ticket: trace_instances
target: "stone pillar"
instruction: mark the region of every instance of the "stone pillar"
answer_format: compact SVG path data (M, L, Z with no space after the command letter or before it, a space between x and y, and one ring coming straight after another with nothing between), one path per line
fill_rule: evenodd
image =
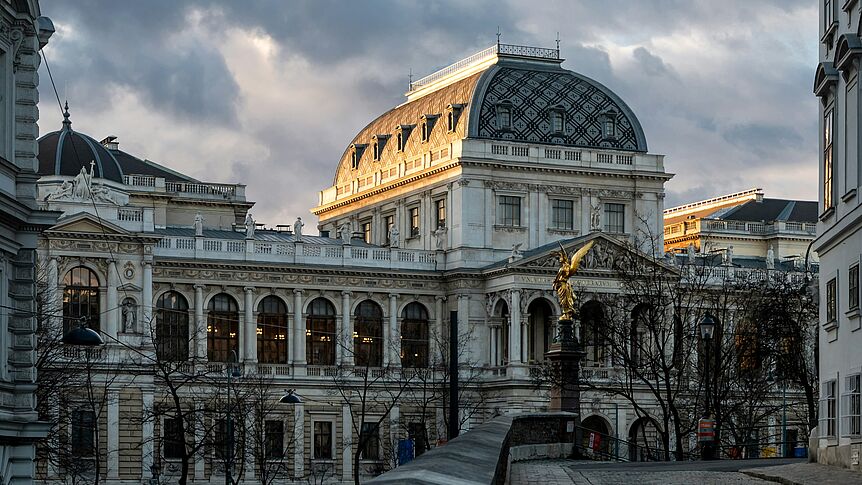
M142 301L141 305L142 311L142 327L144 335L154 336L154 324L152 316L153 298L153 276L152 261L143 261Z
M398 327L397 300L398 294L389 294L389 321L386 338L384 340L386 347L384 355L385 360L384 365L391 364L397 366L401 365L400 356L401 346L399 337L400 333Z
M256 472L256 466L255 453L249 453L244 453L245 457L244 478L246 483L254 483ZM255 430L255 413L246 413L245 420L245 425L247 430Z
M553 382L549 393L550 399L548 410L552 412L564 411L579 414L580 410L579 395L579 371L580 363L586 354L581 345L575 340L572 320L559 320L558 325L558 335L545 354L545 358L554 369L554 374L557 382Z
M522 326L521 317L520 290L511 290L510 326L509 345L509 364L512 366L520 366L522 363L521 354L522 356L521 346L522 338L521 334Z
M206 323L204 319L203 295L204 285L194 285L195 292L194 311L194 326L193 330L194 340L194 354L197 359L205 359L207 355L206 348L206 342L207 336L206 327Z
M497 355L497 328L496 323L489 325L489 341L489 358L491 366L498 366Z
M336 348L341 350L341 358L340 362L346 365L354 365L354 336L353 322L351 317L350 304L351 291L342 291L342 308L341 329L338 333L339 337L343 339L341 343Z
M145 482L144 478L152 478L151 469L154 460L153 439L144 439L141 444L141 454L142 460L141 467L141 481ZM154 398L153 390L149 388L142 388L142 408L144 415L153 413ZM142 421L142 436L147 437L153 437L154 431L154 423L152 419L147 419Z
M119 479L119 473L119 393L114 389L108 389L106 397L107 413L107 444L106 473L108 479Z
M459 361L473 361L473 350L466 338L461 338L469 332L469 295L462 294L457 296L458 326L458 335L450 337L458 338L458 348L461 355L458 356Z
M106 323L104 330L108 337L116 339L120 327L119 322L121 312L119 306L118 290L119 282L116 264L115 260L109 260L107 272L107 293L106 300L107 306Z
M62 331L63 327L62 312L62 289L59 284L58 265L57 257L51 257L48 263L47 280L48 278L47 291L47 309L49 313L52 327Z
M444 317L446 296L439 295L435 297L435 323L437 332L440 337L444 336L446 332ZM432 359L442 355L442 351L446 349L431 348L432 342L429 342L429 352L432 352L429 356L429 364L434 360ZM433 344L435 347L442 342L442 338L437 338ZM429 330L429 336L432 335Z
M254 287L244 287L244 331L240 333L243 340L242 347L244 351L243 362L250 363L257 363L257 323L254 316Z
M306 326L302 320L303 290L299 289L293 290L294 298L293 335L293 353L294 375L305 375L306 353Z
M298 480L304 479L304 466L305 462L304 457L304 405L300 403L294 405L294 416L292 441L294 445L294 478Z
M390 446L392 450L398 450L398 443L401 430L400 425L400 406L395 405L390 409L389 424L389 432Z
M206 460L204 453L195 453L194 458L194 480L195 482L204 480ZM196 419L194 431L196 443L202 443L206 437L206 434L200 419ZM205 416L206 408L205 404L203 400L196 400L195 405L195 412L198 417Z
M351 410L348 404L342 404L342 433L343 447L342 460L343 466L342 481L347 482L352 481L353 469L353 458L354 434ZM361 422L358 427L361 429Z

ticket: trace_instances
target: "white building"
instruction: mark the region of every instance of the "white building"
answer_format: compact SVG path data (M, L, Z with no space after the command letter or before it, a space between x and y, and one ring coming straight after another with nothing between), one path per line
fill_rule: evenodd
M860 293L859 270L862 253L862 192L862 169L860 153L859 62L862 50L860 14L862 7L856 2L825 0L820 2L820 61L815 74L814 91L820 100L820 209L817 239L814 246L821 260L820 297L821 329L819 339L821 398L818 461L859 469L859 456L862 451L862 428L860 424L860 376L862 372L862 337L859 304Z
M34 313L36 246L39 232L53 224L59 214L41 210L36 203L36 160L39 113L37 109L39 80L37 70L41 60L38 50L47 43L54 30L50 19L41 16L38 1L0 1L0 143L0 336L0 455L0 481L4 484L30 484L34 476L35 442L46 435L48 425L38 422L35 395L35 344L36 320Z

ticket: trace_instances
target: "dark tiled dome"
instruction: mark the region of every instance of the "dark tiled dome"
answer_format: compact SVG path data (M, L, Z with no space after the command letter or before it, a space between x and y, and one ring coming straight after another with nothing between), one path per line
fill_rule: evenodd
M42 176L53 175L76 176L83 168L89 172L91 163L94 162L93 168L95 177L107 179L121 183L123 182L123 172L118 162L112 153L91 137L72 130L67 104L64 114L63 129L45 135L38 139L39 149L38 159L39 163L38 174Z

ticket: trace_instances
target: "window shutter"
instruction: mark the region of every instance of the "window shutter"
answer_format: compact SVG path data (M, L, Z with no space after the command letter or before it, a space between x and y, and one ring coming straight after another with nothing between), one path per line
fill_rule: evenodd
M821 383L821 390L819 404L819 414L818 425L820 437L828 437L828 401L827 397L828 389L828 382Z

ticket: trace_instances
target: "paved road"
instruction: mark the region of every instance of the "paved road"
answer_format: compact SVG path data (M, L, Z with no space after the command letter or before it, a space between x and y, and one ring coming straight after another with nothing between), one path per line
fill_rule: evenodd
M511 483L521 485L567 484L586 485L616 485L625 484L650 485L695 484L699 485L738 484L764 485L769 482L741 474L739 470L745 468L785 465L799 462L802 460L786 459L771 459L769 460L722 460L718 461L621 463L562 460L547 460L515 463L512 467Z

